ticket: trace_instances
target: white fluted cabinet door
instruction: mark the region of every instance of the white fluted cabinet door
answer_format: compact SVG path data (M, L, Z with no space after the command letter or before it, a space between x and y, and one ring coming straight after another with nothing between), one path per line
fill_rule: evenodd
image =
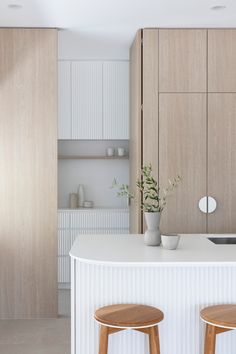
M103 139L129 139L129 62L104 62L103 65Z
M71 61L62 61L58 63L58 139L65 139L63 140L71 139Z
M96 140L102 139L103 112L102 101L102 62L74 62L72 65L72 139L85 139L89 140L95 139Z

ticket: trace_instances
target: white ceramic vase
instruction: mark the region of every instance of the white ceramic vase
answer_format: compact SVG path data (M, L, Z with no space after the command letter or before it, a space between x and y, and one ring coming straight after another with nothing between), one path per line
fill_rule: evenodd
M79 207L83 207L84 205L85 195L84 188L83 184L80 184L78 188L78 205Z
M161 242L161 234L159 229L161 213L159 212L145 212L145 218L147 226L147 229L144 235L144 241L146 245L151 246L159 246Z

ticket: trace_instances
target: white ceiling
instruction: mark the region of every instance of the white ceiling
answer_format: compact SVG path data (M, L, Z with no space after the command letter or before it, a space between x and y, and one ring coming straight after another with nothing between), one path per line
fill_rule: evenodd
M112 41L118 45L129 47L134 35L138 28L145 27L236 27L236 0L0 0L0 26L19 27L59 27L78 34L93 37L105 41ZM210 7L215 5L226 5L226 9L214 11L210 10ZM9 9L8 4L23 4L23 9Z

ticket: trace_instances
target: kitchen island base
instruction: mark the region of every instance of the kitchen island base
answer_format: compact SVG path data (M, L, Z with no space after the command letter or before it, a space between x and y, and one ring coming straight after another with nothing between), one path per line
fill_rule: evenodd
M99 326L94 319L94 313L97 308L107 305L118 303L132 303L145 304L157 307L164 312L164 319L159 326L161 354L203 354L204 342L204 324L200 319L200 310L207 306L222 303L236 303L236 263L230 262L179 262L158 261L154 263L139 262L114 262L108 263L73 257L72 253L71 265L72 275L72 354L98 354L99 344ZM108 354L146 354L149 349L147 336L141 333L127 330L117 333L109 339ZM217 336L217 354L236 354L236 331L230 331ZM147 247L144 252L150 252Z

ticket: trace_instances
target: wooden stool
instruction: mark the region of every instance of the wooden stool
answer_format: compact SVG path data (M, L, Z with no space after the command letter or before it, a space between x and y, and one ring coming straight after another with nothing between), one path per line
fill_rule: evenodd
M162 312L158 309L154 307L150 306L133 304L121 304L117 305L114 305L102 307L95 312L95 320L101 325L100 332L100 339L99 354L107 354L108 348L108 338L109 334L112 334L122 330L131 329L142 332L149 335L150 354L160 354L159 336L158 327L158 323L163 320L164 316Z
M219 305L215 306L211 306L206 308L201 311L200 315L202 320L206 323L205 344L204 354L215 354L216 335L231 330L236 329L236 305Z

